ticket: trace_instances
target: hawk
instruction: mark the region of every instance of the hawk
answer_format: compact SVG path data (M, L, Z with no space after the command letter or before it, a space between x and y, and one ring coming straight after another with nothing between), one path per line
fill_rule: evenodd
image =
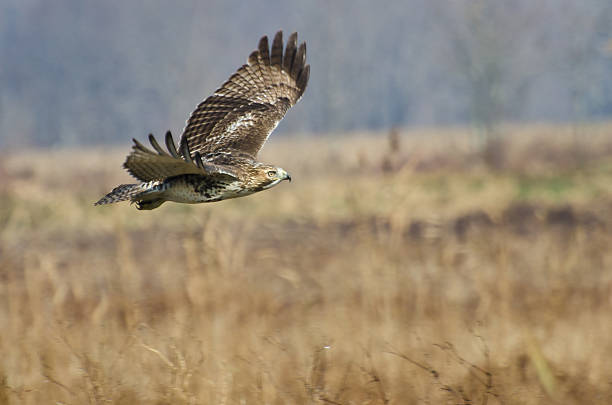
M188 120L177 149L170 131L166 133L165 142L167 150L163 149L151 133L148 138L153 151L134 139L133 149L122 166L141 183L119 185L93 205L100 205L129 200L140 210L153 210L168 200L183 203L198 203L219 201L244 196L268 189L291 177L284 169L257 161L257 153L288 110L302 97L309 79L310 66L306 64L306 43L297 44L297 33L291 34L284 49L282 30L275 35L270 49L267 35L261 38L257 49L251 53L246 64L241 67L212 95L199 104Z

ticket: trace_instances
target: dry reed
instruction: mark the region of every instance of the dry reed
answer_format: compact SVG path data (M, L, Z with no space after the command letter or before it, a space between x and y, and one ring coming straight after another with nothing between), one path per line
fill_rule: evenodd
M168 205L151 212L138 212L127 205L93 208L90 203L114 184L128 179L119 171L124 150L84 150L17 152L0 156L0 300L0 375L0 403L117 404L388 404L419 403L477 404L612 403L612 366L611 277L612 126L603 124L580 128L586 135L576 138L575 128L542 126L506 128L503 164L491 170L482 149L461 129L403 131L388 142L384 136L355 135L329 139L273 139L263 157L290 170L296 181L248 198L200 206Z

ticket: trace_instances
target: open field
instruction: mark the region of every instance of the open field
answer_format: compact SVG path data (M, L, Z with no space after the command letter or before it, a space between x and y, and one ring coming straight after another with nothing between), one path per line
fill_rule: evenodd
M117 184L131 181L121 167L129 143L120 149L66 150L0 153L0 404L135 404L552 404L610 404L612 395L612 124L572 127L533 126L502 128L506 140L481 149L477 138L462 129L406 130L393 142L384 134L360 134L314 139L273 137L261 157L290 171L294 181L246 198L193 207L168 203L151 212L140 212L126 204L93 208L92 203Z

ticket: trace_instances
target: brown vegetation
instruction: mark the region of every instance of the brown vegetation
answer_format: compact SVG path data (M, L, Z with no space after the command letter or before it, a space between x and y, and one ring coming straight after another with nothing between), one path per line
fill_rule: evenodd
M394 134L390 144L384 137L348 136L330 139L273 139L261 158L289 169L295 182L246 198L199 206L169 204L151 212L138 212L127 204L94 208L91 204L111 186L129 179L119 168L126 150L65 150L7 154L0 157L0 349L0 403L119 404L382 404L427 403L469 404L612 403L612 320L612 236L612 126L583 127L579 138L571 128L536 127L504 129L503 164L491 171L482 150L462 130L423 130Z

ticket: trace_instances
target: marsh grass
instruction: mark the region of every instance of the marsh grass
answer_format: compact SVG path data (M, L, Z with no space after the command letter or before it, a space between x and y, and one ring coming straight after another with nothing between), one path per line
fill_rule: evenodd
M581 128L585 135L577 139L573 128L545 126L507 127L502 165L493 169L470 134L458 129L416 130L392 136L361 134L323 139L273 139L262 157L290 170L295 182L250 197L204 206L168 205L151 212L138 212L127 204L95 208L90 204L114 185L129 179L119 169L125 150L69 150L4 153L0 161L0 300L0 349L0 403L117 404L376 404L433 403L466 404L611 403L612 343L612 257L610 229L612 198L612 127L604 124Z

